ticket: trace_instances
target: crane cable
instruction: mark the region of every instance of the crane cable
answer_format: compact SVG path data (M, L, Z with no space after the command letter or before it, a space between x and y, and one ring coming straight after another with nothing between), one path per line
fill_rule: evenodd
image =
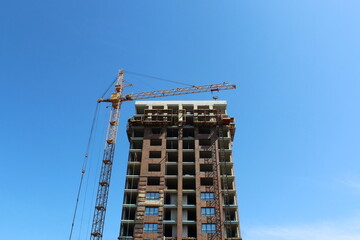
M88 160L88 156L90 148L90 146L92 142L92 138L97 117L98 113L99 105L97 102L95 109L91 127L88 141L84 158L81 172L81 176L79 185L78 190L76 202L74 212L73 218L71 226L70 234L69 239L70 240L72 239L72 235L75 223L76 216L77 212L78 204L82 187L82 186L84 175L86 171ZM106 93L105 91L104 96Z
M194 85L188 84L181 82L176 81L162 78L158 77L145 74L133 72L131 71L127 71L126 69L126 73L130 74L144 77L149 78L155 79L168 82L179 84L183 85L188 86L194 87Z
M104 92L100 98L103 98L110 89L113 85L114 87L115 82L116 84L117 78L116 76L113 82L112 82Z

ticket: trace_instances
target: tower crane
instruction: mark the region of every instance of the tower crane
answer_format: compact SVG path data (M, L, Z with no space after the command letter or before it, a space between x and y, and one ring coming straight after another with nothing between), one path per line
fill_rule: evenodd
M129 85L124 84L124 72L122 69L119 73L115 87L115 92L107 99L99 99L98 102L108 102L112 104L110 119L107 132L105 145L99 182L93 219L90 240L101 240L103 235L108 196L115 150L116 140L118 130L118 126L122 102L143 99L162 97L179 95L226 90L235 89L236 85L228 83L213 84L170 89L144 92L128 94L124 94L124 88Z

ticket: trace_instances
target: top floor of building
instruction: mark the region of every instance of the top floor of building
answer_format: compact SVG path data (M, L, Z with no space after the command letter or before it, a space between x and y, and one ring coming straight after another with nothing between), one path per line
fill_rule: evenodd
M144 114L146 109L157 110L168 110L169 113L171 109L171 113L183 112L186 114L192 114L197 111L206 110L212 110L215 114L215 112L223 114L227 114L226 108L228 103L225 101L135 101L136 114Z
M136 101L135 104L136 112L134 116L129 119L129 127L143 125L151 126L159 125L168 126L175 125L179 126L188 125L198 126L203 125L231 125L235 125L233 117L228 116L226 108L226 101Z
M229 116L226 109L227 105L227 101L136 101L135 104L136 112L133 117L130 118L128 122L128 134L131 134L133 127L151 127L149 128L158 127L195 127L197 128L223 126L227 130L229 130L232 138L234 137L235 129L235 123L234 118Z

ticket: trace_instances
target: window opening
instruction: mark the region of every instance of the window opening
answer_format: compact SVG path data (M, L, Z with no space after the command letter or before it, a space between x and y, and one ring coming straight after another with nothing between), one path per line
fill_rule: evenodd
M210 164L200 164L200 171L203 172L209 172L213 171L213 166Z
M214 193L212 192L202 192L201 195L201 200L204 201L213 201L214 199Z
M152 223L145 223L144 226L144 232L157 232L158 230L158 224Z
M158 216L158 207L146 207L146 208L145 212L146 216Z
M148 171L157 171L155 172L161 171L161 165L159 164L148 164Z
M212 186L213 184L213 178L201 178L200 180L201 186Z
M215 209L213 208L201 208L201 215L204 216L215 216Z
M162 144L162 140L160 139L151 139L150 142L150 146L161 146Z
M161 151L150 151L149 156L151 158L161 158Z
M151 130L152 134L161 134L162 132L162 128L152 128Z
M205 233L215 233L216 231L216 225L214 224L202 224L202 232Z
M158 200L160 199L159 194L159 192L147 192L146 195L146 200Z
M160 177L148 177L147 182L148 185L160 185Z

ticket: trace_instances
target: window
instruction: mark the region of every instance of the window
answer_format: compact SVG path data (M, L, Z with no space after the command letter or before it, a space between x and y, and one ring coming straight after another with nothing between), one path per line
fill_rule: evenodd
M146 207L146 211L145 212L146 216L158 216L158 207Z
M160 171L161 169L161 165L159 164L148 164L148 171Z
M201 200L204 201L213 201L214 199L214 193L210 192L202 192L201 195Z
M200 171L203 172L209 172L213 171L213 166L210 164L200 164Z
M161 151L150 151L149 157L152 158L161 158Z
M178 129L176 128L168 128L167 131L167 137L178 137Z
M200 151L200 158L212 158L212 152L210 151Z
M148 177L147 181L147 185L160 185L160 177Z
M192 128L184 128L183 131L183 137L194 137L194 129Z
M144 226L144 232L157 232L158 230L158 224L150 223L145 223Z
M215 216L215 209L213 208L201 208L201 215L204 216Z
M162 140L160 139L151 139L150 142L150 146L161 146L162 144Z
M152 134L161 134L162 130L161 128L152 128L151 130Z
M136 137L144 137L144 129L143 128L139 129L134 128L133 131L133 136Z
M211 140L209 139L199 139L199 145L202 146L211 146Z
M159 194L158 192L147 192L146 195L146 200L158 200L160 199Z
M199 128L199 134L210 134L211 133L211 129L207 127L203 127L205 128Z
M207 178L201 178L200 181L200 185L203 186L212 186L213 184L213 178L209 178L209 177Z
M216 231L216 225L214 224L202 224L202 232L205 233L215 233Z

